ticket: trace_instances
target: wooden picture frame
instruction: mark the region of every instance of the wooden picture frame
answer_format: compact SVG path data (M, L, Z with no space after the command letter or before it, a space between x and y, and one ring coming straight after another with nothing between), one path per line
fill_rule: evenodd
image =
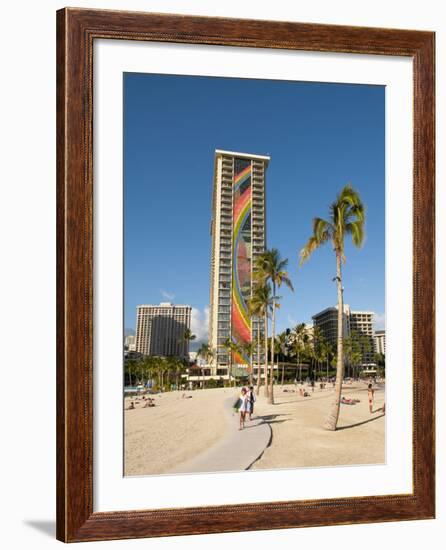
M57 12L57 539L68 542L193 534L433 518L435 509L434 396L434 46L435 35L431 32L171 15L66 8ZM93 42L98 39L169 42L328 52L339 52L410 57L413 61L414 126L413 185L413 492L408 494L172 509L110 512L93 512L93 147Z

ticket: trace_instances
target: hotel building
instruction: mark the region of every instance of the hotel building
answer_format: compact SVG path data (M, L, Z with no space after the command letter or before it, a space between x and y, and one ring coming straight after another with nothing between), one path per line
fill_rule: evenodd
M368 341L368 346L361 345L362 358L363 366L370 366L375 365L374 357L373 324L374 313L369 311L350 311L350 334L355 333L362 337L362 341Z
M313 322L313 327L319 329L325 339L331 346L333 350L337 348L338 328L338 310L337 306L327 308L312 316ZM350 309L348 305L344 304L343 327L343 332L344 336L348 336L350 333Z
M216 149L215 155L212 209L211 234L212 241L211 260L209 343L215 353L212 367L212 374L222 376L228 374L229 367L248 370L250 359L245 353L233 353L231 358L223 343L228 339L240 346L257 338L258 330L262 336L264 329L263 320L250 318L248 311L248 301L251 297L253 285L253 268L255 260L266 249L265 198L265 174L271 157ZM254 352L253 361L255 372L264 357Z
M190 328L192 306L186 305L174 305L170 303L161 303L158 305L137 305L136 335L136 352L146 355L155 356L173 356L187 358L189 350L189 342L184 340L185 331Z
M124 343L124 347L129 351L136 351L136 336L134 335L127 335L125 338Z
M375 352L384 355L386 354L386 334L385 330L376 330L374 334L374 342Z
M373 319L374 313L369 311L352 311L349 305L344 304L343 327L343 331L344 337L349 337L353 332L370 340L370 345L366 347L362 345L362 362L363 366L368 366L374 363L373 323ZM316 314L312 317L314 326L320 329L324 337L334 350L337 348L337 332L338 310L337 306L326 308L326 309Z

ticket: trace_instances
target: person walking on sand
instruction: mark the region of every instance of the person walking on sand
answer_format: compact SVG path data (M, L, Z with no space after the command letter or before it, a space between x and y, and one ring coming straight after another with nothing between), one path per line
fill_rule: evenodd
M248 392L247 391L248 401L248 409L249 421L253 420L252 419L252 415L254 411L254 404L256 400L255 394L253 386L250 386Z
M374 394L374 390L371 383L369 383L368 386L368 400L370 413L373 413L373 408Z
M240 416L239 430L242 430L244 428L244 424L246 415L246 413L249 409L249 402L246 388L244 386L241 390L241 393L239 399L239 408L238 408Z

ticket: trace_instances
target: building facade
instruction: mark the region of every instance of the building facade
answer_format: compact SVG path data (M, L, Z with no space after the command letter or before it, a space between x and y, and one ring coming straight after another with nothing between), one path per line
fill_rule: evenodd
M263 334L263 320L251 318L248 311L248 302L251 296L253 287L253 267L256 258L265 251L266 245L265 202L265 174L270 158L265 156L219 150L215 150L211 232L212 243L211 260L209 342L215 354L213 362L213 374L224 375L228 373L229 367L248 368L250 357L243 351L229 353L225 344L229 339L240 348L256 339L258 333ZM253 364L257 366L264 359L261 354L258 358L254 350Z
M136 351L136 335L127 335L125 338L124 342L124 346L126 350L131 351Z
M376 330L374 334L374 342L375 352L384 355L386 354L386 334L385 330Z
M185 330L190 329L191 315L192 306L186 305L174 305L170 303L161 303L158 305L137 305L136 338L135 351L145 355L154 356L172 356L188 358L189 346L189 342L184 339Z
M313 321L313 328L320 330L324 338L331 346L334 351L337 347L338 329L338 310L337 306L327 308L316 314L312 317ZM350 336L350 307L344 303L343 328L343 332L344 336Z
M374 364L373 324L374 313L370 311L355 311L351 310L349 305L344 304L343 325L343 334L346 339L353 334L357 334L360 345L362 357L362 366L368 366ZM338 308L335 306L327 308L313 316L314 327L319 329L328 343L332 346L333 350L337 350L337 342L338 334L337 330L338 314Z
M375 366L374 355L373 325L374 313L370 311L350 311L350 334L354 334L358 335L361 349L363 366L366 367L371 366Z

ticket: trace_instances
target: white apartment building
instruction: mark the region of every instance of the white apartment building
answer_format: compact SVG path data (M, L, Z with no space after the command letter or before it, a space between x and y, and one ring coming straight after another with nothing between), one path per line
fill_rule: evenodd
M386 354L386 331L384 330L376 330L374 334L374 342L375 352L384 355Z

